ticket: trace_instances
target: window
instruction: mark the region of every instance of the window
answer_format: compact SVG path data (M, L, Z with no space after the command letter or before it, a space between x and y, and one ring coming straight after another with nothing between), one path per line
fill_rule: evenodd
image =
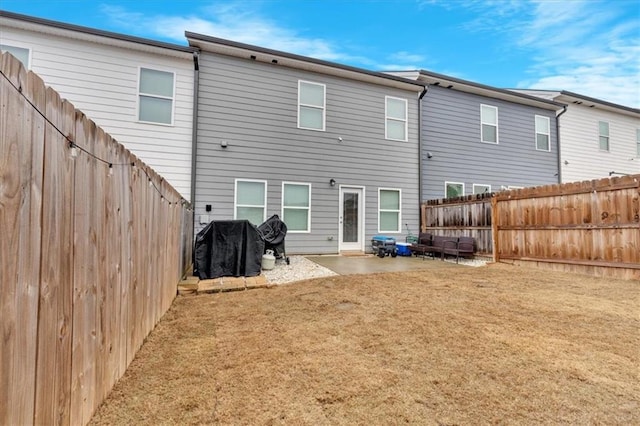
M637 153L636 151L637 157L640 157L640 129L636 129L636 133L637 149Z
M535 128L536 146L536 150L546 151L550 151L550 118L536 115L535 118Z
M485 105L481 105L481 141L488 143L498 143L498 108L496 107Z
M243 219L249 220L253 224L257 226L263 223L266 219L266 192L267 182L258 180L242 180L236 179L235 184L235 213L234 218L238 220Z
M171 125L173 121L174 74L175 73L155 70L144 68L140 68L139 87L139 113L138 117L139 121Z
M378 195L378 228L379 232L401 232L401 190L395 189L380 188Z
M283 182L282 187L282 220L287 225L288 231L293 233L298 232L310 232L310 205L311 185L306 183L293 183Z
M478 194L491 193L491 185L479 184L473 184L473 194Z
M610 147L609 136L609 123L601 121L599 123L599 149L603 151L609 151Z
M452 198L459 197L464 195L464 183L446 182L445 183L445 198Z
M23 64L25 68L29 69L29 59L30 53L29 49L8 45L0 44L0 51L7 52L11 54L15 57Z
M385 138L390 140L407 141L407 100L405 99L396 98L387 96L385 99Z
M324 84L315 83L303 81L299 81L298 94L298 128L323 131L325 130L325 96L326 88Z

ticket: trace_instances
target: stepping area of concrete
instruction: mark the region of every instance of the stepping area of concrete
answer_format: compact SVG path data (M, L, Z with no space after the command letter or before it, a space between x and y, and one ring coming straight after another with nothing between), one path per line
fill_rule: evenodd
M321 256L305 256L310 260L335 272L340 275L363 274L383 272L399 272L426 269L459 268L464 266L449 262L429 258L415 257L406 257L400 256L393 258L389 256L382 258L373 255L357 256L323 255Z

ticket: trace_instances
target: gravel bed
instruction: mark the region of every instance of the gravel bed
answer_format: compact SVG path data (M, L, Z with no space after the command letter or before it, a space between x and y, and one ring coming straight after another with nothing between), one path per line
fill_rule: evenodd
M273 270L263 270L262 274L270 284L284 284L307 279L336 275L336 273L302 256L289 256L290 262L288 266L284 261L278 260Z

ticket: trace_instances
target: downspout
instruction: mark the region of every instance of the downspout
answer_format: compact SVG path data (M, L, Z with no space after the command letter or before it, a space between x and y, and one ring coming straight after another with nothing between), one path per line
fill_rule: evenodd
M191 180L190 201L192 207L192 211L194 223L194 232L195 230L195 209L196 175L197 148L198 126L198 114L199 92L199 52L193 52L194 70L193 107L192 132Z
M557 157L558 173L558 183L561 184L562 182L562 162L560 144L560 126L559 117L564 114L567 110L567 106L564 104L563 109L560 113L556 115L556 125L557 143L557 147L558 153Z
M422 222L421 224L422 216L421 208L422 202L422 161L423 163L422 154L422 129L422 101L423 97L427 94L428 88L428 84L423 90L419 97L418 106L418 123L419 127L418 136L418 157L419 161L418 170L418 189L419 195L418 199L419 223L418 234L422 228Z

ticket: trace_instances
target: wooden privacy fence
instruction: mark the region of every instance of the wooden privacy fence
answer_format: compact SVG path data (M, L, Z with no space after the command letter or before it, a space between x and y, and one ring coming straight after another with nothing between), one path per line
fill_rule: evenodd
M518 263L530 263L558 270L582 272L594 275L636 279L640 279L640 191L639 187L640 175L632 175L598 180L521 189L490 194L472 195L453 199L429 200L421 205L421 231L448 236L473 236L476 240L478 253L493 254L495 261Z
M15 58L3 53L0 66L0 323L2 334L0 368L0 424L46 424L83 425L122 375L146 337L175 298L177 285L189 256L191 238L190 217L179 194L159 176L50 88L46 88L39 76L25 70Z
M451 199L429 200L421 205L421 231L446 236L469 236L475 239L478 253L489 255L492 251L492 244L491 199L493 193L472 195Z
M494 260L521 263L531 263L553 269L581 272L602 276L630 279L640 279L640 174L598 180L530 188L498 193L493 198L493 222Z

